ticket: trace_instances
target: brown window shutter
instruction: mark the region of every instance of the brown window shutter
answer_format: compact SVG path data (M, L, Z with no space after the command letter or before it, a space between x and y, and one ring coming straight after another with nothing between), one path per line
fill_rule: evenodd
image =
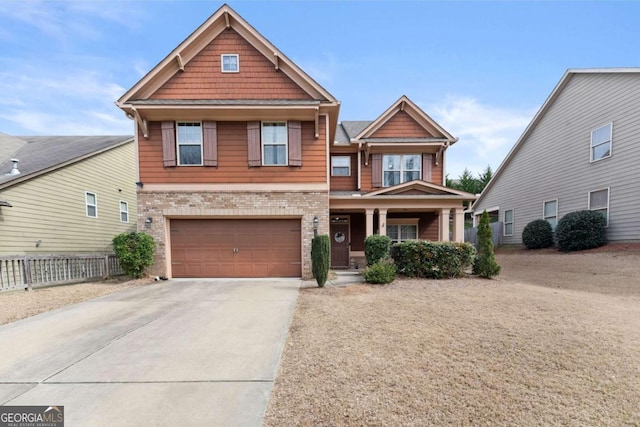
M432 180L431 176L432 176L433 154L423 154L422 157L423 160L422 165L422 180L424 181L431 182Z
M247 123L248 147L248 167L254 167L261 166L261 152L260 129L260 121L252 121Z
M217 123L214 121L203 121L203 150L204 166L218 167L217 144Z
M377 188L382 187L382 173L383 175L382 168L382 154L371 154L372 178L372 187Z
M289 166L302 166L302 147L301 122L299 121L288 121L287 125L288 127L288 148Z
M173 167L177 165L176 156L176 147L175 126L175 122L171 121L163 121L161 125L162 134L163 156L163 163L164 167Z

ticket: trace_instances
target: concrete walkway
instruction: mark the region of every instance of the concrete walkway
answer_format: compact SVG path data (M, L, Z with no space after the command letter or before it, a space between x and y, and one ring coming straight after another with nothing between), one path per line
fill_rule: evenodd
M135 288L26 319L0 327L0 405L65 405L65 426L259 426L264 415L301 283L299 279L216 279L176 280Z

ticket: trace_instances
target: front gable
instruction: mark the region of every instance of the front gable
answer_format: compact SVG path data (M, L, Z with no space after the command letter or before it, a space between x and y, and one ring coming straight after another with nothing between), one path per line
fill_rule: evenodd
M399 110L387 120L376 130L371 134L370 138L391 138L395 137L410 138L435 138L434 132L430 132L421 125L404 110Z
M304 90L287 75L276 68L273 63L233 29L229 28L223 31L197 54L193 59L184 65L184 71L178 71L165 83L151 95L149 99L181 99L185 100L206 99L253 99L257 100L270 99L313 99L311 95ZM221 59L222 54L234 54L238 55L239 72L228 73L222 72Z
M411 181L408 182L367 193L364 197L383 196L439 196L459 198L465 200L475 200L475 195L462 191L438 185L433 183L422 181Z

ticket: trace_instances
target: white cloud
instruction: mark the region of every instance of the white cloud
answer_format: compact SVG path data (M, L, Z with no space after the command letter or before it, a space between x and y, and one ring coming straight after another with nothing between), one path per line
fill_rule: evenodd
M447 172L450 178L457 178L466 167L475 175L482 172L489 164L494 172L534 116L535 109L516 110L487 105L471 97L449 96L440 104L432 105L424 110L437 122L453 135L459 138L458 142L447 151Z

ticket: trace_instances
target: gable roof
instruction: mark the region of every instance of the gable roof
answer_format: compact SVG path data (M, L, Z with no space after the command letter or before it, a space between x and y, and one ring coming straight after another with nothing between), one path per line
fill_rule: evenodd
M146 99L151 95L195 57L213 40L223 31L228 28L232 28L261 53L265 57L274 64L274 67L285 74L310 95L314 99L332 103L339 103L336 99L263 36L228 5L224 4L211 16L120 98L117 103L120 108L134 100Z
M508 153L474 204L473 208L481 202L484 197L492 187L515 156L527 139L567 85L572 77L577 74L600 74L623 73L636 73L640 74L640 67L635 67L631 68L595 68L573 69L568 69L557 84L517 141Z
M362 197L393 195L402 195L407 192L412 191L417 191L423 193L426 195L454 197L466 200L475 200L476 196L470 193L450 188L425 181L417 180L402 183L394 186L384 188L364 194Z
M352 139L366 127L370 125L373 122L369 120L367 121L342 121L338 126L335 139L335 143L350 143Z
M16 152L22 147L26 144L26 141L17 137L11 136L0 132L0 164L13 157Z
M375 120L371 122L356 134L352 139L355 140L365 140L371 138L375 132L379 129L399 112L404 111L421 126L432 134L436 138L446 140L449 145L455 143L458 139L454 137L436 122L414 103L405 95L403 95Z
M68 165L128 143L133 143L133 136L28 136L16 138L24 141L21 147L10 156L19 160L18 168L21 174L15 175L7 175L13 166L10 158L0 162L0 189Z

